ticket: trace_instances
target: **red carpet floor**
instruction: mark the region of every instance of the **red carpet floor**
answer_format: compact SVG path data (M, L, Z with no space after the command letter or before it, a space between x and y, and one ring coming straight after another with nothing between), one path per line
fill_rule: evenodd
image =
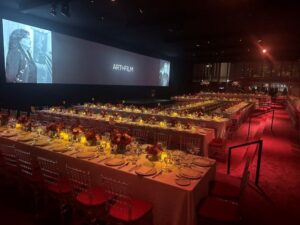
M287 113L283 107L279 105L275 105L275 118L273 126L273 132L270 130L272 112L265 116L260 116L251 130L254 139L260 136L263 141L263 149L260 178L258 188L254 185L256 162L257 158L255 157L251 166L251 177L250 184L246 190L242 204L242 213L244 217L244 224L273 224L283 224L287 225L300 224L300 220L299 216L300 210L300 150L297 144L299 137L295 128L293 128ZM247 154L247 150L244 148L233 153L232 160L232 174L237 175L241 174L243 166L243 157ZM245 142L247 135L248 123L244 122L232 139L229 141L228 146L239 144ZM218 163L218 172L225 173L226 169L226 164ZM248 153L253 154L255 148L251 148ZM260 129L264 126L263 133Z

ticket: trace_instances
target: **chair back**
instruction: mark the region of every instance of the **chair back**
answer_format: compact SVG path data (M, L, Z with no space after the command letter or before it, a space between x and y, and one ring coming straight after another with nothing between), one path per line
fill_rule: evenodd
M15 149L16 156L19 169L20 175L24 177L31 178L34 176L34 172L35 173L37 168L32 157L31 153L28 151L21 150L19 149Z
M28 116L28 112L24 111L20 111L19 114L19 116Z
M35 106L31 106L30 108L30 112L33 113L37 112L36 111L36 107Z
M8 113L8 109L2 108L0 110L1 113Z
M132 205L132 198L130 194L129 193L129 184L121 180L113 179L109 177L106 177L102 176L102 181L105 188L106 195L109 196L114 196L110 200L106 202L108 210L112 207L116 210L117 210L119 214L124 214L123 218L128 218L128 221L131 221Z
M17 116L18 111L16 110L9 110L9 112L10 116L16 118Z
M148 141L149 136L149 132L145 129L132 129L131 133L133 137L137 138L140 142L145 143L149 142Z
M154 143L159 143L159 142L164 144L167 147L165 148L169 148L171 140L171 136L167 134L163 133L155 133L154 136Z
M190 152L192 149L192 151L197 150L197 155L204 155L204 153L202 147L202 139L198 137L180 136L180 150Z
M67 177L70 182L72 186L72 190L73 196L77 196L79 193L87 191L90 187L91 189L91 179L90 172L85 170L82 170L78 168L72 167L67 164L66 167L66 171Z
M43 178L44 184L48 185L51 184L55 184L57 183L59 178L60 178L60 174L58 165L58 161L49 159L42 157L37 157L38 163L40 167Z
M5 168L9 170L16 171L18 170L18 164L16 156L15 148L14 146L2 145L1 143L0 148L0 153L2 157L2 161Z

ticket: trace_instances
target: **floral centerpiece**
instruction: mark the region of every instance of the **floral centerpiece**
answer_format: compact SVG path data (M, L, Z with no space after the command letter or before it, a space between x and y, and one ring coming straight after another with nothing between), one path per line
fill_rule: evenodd
M0 113L0 126L2 126L7 125L7 124L9 120L9 114L1 113Z
M31 128L32 126L30 118L24 115L23 115L19 117L16 124L16 128L18 128L23 129L27 131L31 131Z
M125 153L126 151L126 147L131 143L132 139L132 137L126 132L122 133L118 130L114 130L112 136L111 142L117 146L116 152L119 153Z
M83 134L83 127L80 125L73 125L71 128L71 132L73 136L73 139L74 141L79 139L79 136L82 132Z
M157 161L159 158L162 152L163 152L162 147L160 144L155 144L157 145L151 145L147 146L146 150L147 156L147 158L151 161Z
M86 142L89 146L93 146L97 144L97 137L96 133L94 129L89 129L85 131L84 134L84 135Z
M60 122L55 122L48 124L46 127L46 133L51 137L52 137L56 136L59 132L65 128L65 127L64 123Z

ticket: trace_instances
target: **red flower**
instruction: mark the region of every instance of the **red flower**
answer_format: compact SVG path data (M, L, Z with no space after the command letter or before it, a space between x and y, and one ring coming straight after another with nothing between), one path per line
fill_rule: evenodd
M29 118L27 116L23 115L24 116L20 116L18 119L18 123L23 124L27 123L29 120Z
M162 149L161 145L157 144L155 145L151 145L146 148L146 150L147 154L155 156L159 155L162 151Z

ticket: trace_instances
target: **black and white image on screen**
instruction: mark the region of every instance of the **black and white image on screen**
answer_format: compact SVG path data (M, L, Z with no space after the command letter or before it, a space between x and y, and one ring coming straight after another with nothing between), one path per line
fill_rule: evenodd
M52 48L51 31L46 30L23 24L3 19L3 30L4 52L6 81L9 83L52 83Z
M162 86L168 86L169 84L170 67L170 63L166 61L161 61L160 69L160 73L159 78L161 87Z

